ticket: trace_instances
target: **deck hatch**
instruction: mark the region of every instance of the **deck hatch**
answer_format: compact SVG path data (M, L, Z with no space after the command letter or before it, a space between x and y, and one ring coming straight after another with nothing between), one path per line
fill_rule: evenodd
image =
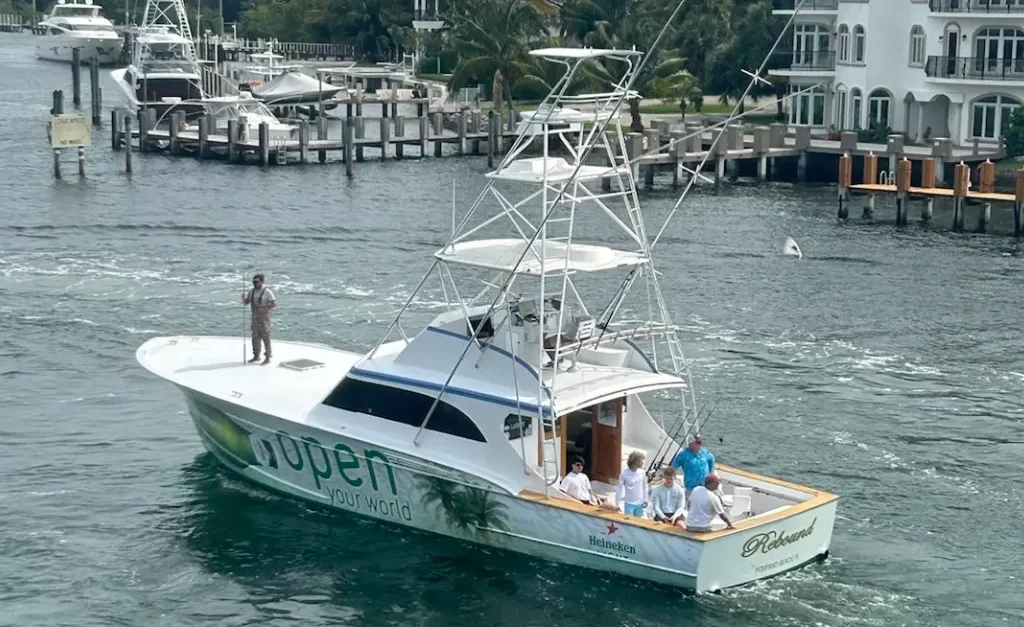
M279 363L281 367L288 368L294 370L303 371L326 367L324 363L310 359L302 358L287 361Z

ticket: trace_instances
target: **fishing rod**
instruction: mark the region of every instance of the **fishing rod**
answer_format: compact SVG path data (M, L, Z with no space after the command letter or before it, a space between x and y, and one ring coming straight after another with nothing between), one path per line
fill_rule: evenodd
M701 434L701 429L705 426L717 407L718 401L717 399L715 404L705 418L704 422L700 424L694 434ZM689 431L683 439L683 442L679 442L677 446L676 450L672 457L673 460L679 453L682 449L686 440L690 435Z
M666 437L661 441L652 458L653 462L650 467L648 472L650 477L657 468L659 468L664 459L665 454L675 440L681 430L682 426L686 424L687 419L692 412L692 407L685 412L682 420L677 423L674 431L670 434L666 432Z
M659 446L660 458L650 467L648 479L649 481L653 476L664 464L666 459L674 459L682 445L677 446L676 451L671 458L667 454L672 450L672 446L678 443L676 439L687 423L688 412L677 425L676 429L666 442L667 446L663 452ZM707 404L705 402L698 411L695 417L695 422L700 416Z

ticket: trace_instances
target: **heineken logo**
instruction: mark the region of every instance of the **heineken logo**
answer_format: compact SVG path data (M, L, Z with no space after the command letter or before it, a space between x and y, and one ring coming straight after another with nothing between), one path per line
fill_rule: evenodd
M589 535L589 543L591 547L596 547L600 549L618 554L632 555L636 554L636 546L617 540L613 540L603 536Z
M747 558L757 553L766 554L778 548L788 546L813 534L816 517L807 528L787 534L777 531L771 531L755 535L746 541L742 548L742 557Z

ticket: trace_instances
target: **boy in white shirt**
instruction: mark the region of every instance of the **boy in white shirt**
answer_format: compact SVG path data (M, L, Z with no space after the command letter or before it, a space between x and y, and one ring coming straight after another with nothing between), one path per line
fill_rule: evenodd
M674 467L668 466L663 471L663 483L653 488L651 492L651 498L653 506L654 519L659 522L685 527L683 520L685 493L683 488L676 480L676 471Z
M627 468L622 470L616 490L615 503L624 514L631 516L645 518L645 510L649 500L649 490L646 475L642 468L645 457L643 453L636 451L632 451L627 460Z
M725 512L725 507L717 491L720 486L720 479L716 474L712 473L706 476L703 486L698 486L693 489L688 500L687 506L688 510L686 528L690 531L700 532L705 531L711 531L711 525L716 517L720 517L726 524L726 528L730 529L734 528L731 519Z
M566 475L560 485L560 489L569 496L586 504L595 505L599 505L599 500L593 495L590 481L587 475L582 472L584 465L584 461L581 457L577 456L573 458L572 469L570 473Z

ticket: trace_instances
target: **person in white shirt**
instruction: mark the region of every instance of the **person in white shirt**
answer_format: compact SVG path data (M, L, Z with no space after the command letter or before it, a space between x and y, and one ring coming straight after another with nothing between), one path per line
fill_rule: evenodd
M644 518L646 507L649 501L649 489L645 472L641 469L645 458L644 454L638 451L632 451L627 460L627 468L622 470L616 490L615 501L620 510L627 515Z
M569 496L585 504L595 505L599 505L599 499L593 495L591 484L587 475L583 473L584 461L581 457L577 456L573 458L572 469L570 473L566 475L560 485L560 489Z
M686 528L690 531L700 532L705 531L711 531L711 525L716 517L720 517L726 524L726 528L730 529L734 528L731 519L725 512L725 508L721 497L717 491L721 483L719 478L716 474L712 473L706 476L703 486L698 486L693 489L689 497L687 505L688 511L686 523Z
M651 499L653 507L654 520L678 526L685 527L683 520L685 493L683 488L676 480L676 471L674 467L668 466L663 471L663 483L651 489Z

